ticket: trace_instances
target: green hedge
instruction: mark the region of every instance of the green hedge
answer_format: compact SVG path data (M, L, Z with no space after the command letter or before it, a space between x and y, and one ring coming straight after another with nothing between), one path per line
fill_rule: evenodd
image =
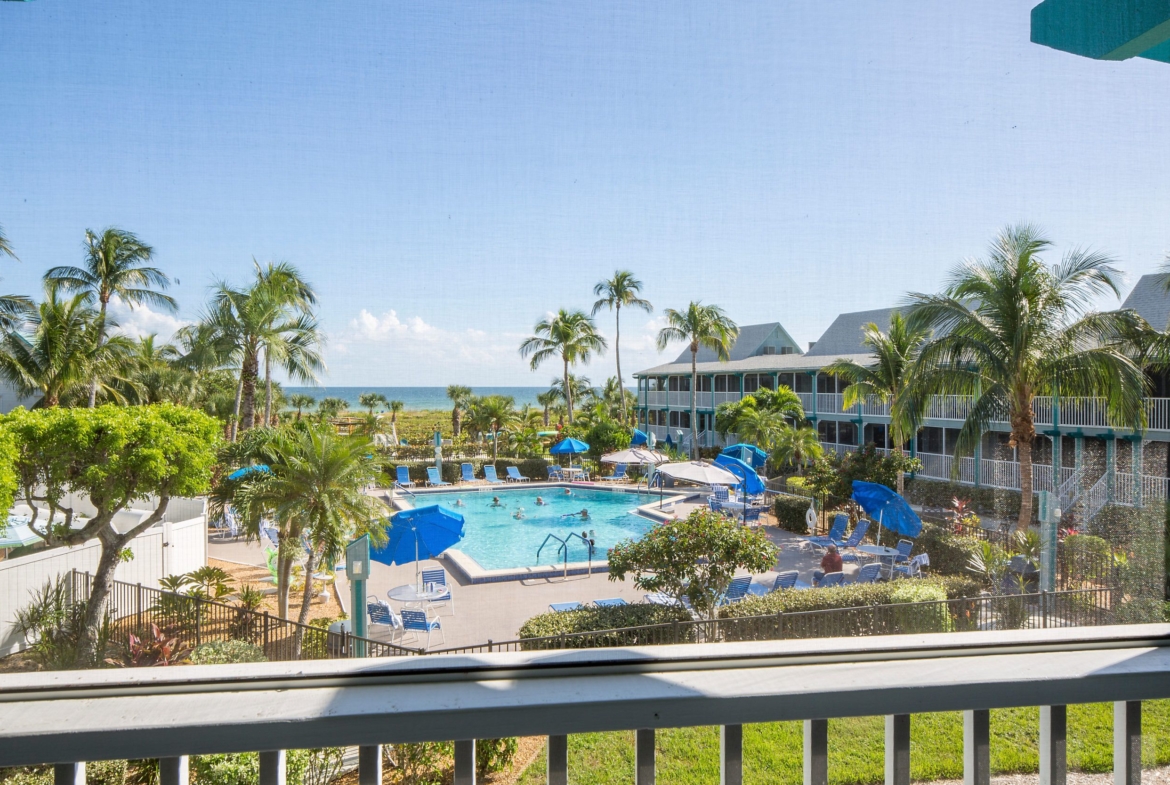
M780 528L798 534L809 534L805 517L811 503L811 499L794 496L778 495L775 499L773 511Z
M92 761L86 763L86 785L124 785L127 775L127 760L108 760L106 761ZM53 785L54 779L53 767L37 767L23 767L8 769L0 769L0 780L6 785Z
M980 546L980 541L975 538L956 535L944 524L924 522L922 531L915 541L914 554L926 552L930 559L929 571L934 574L942 575L971 576L968 566L971 557Z
M530 618L520 628L519 637L523 639L539 638L565 634L627 628L691 620L686 610L642 603L621 606L598 608L589 608L561 613L549 612ZM593 638L582 638L570 648L586 648L663 643L663 631L646 631L625 633ZM538 641L523 645L524 650L542 648ZM565 648L559 644L554 648Z
M743 617L890 604L906 600L901 580L868 584L850 584L838 587L820 588L814 591L779 591L760 596L751 596L738 603L724 607L721 611L721 618ZM946 599L954 599L979 596L982 586L976 579L960 576L930 576L909 582L943 591Z

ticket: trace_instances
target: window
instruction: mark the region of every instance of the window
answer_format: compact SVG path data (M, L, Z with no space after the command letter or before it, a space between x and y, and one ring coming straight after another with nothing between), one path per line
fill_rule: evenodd
M703 412L697 415L698 429L700 432L712 430L713 425L713 414Z
M943 454L943 429L938 427L925 427L919 432L917 450L922 453L937 454Z
M820 441L828 443L836 443L837 439L837 422L830 420L823 420L818 423L818 432Z
M776 347L772 346L764 346L762 353L764 355L776 355Z
M714 389L715 392L738 392L738 380L733 376L722 374L714 377L715 388Z
M669 427L679 427L679 416L680 412L676 411L669 411Z
M851 422L839 422L837 425L837 431L838 443L846 445L857 445L857 432L856 425Z
M818 373L816 379L818 393L832 393L836 392L835 377L822 373Z
M786 386L794 391L796 390L794 376L796 375L792 373L780 373L778 376L778 384L781 386Z
M775 389L774 380L773 376L770 374L758 374L758 386L761 388L765 388L770 390Z
M712 377L707 375L700 375L697 380L697 389L701 392L712 392Z
M792 389L796 392L801 393L812 393L812 378L806 373L796 373L794 376L794 381L795 385Z
M691 427L691 419L690 412L684 411L679 413L679 428L688 429Z
M758 388L758 378L756 374L745 374L743 377L743 390L745 395L755 392Z
M691 388L690 385L692 379L688 376L671 376L669 379L669 390L673 392L675 391L682 392L689 392Z
M793 354L793 348L790 346L784 346L780 347L779 354L784 355L788 355Z
M864 428L864 442L867 444L871 443L880 448L884 448L888 447L886 433L886 426L882 424L866 424Z

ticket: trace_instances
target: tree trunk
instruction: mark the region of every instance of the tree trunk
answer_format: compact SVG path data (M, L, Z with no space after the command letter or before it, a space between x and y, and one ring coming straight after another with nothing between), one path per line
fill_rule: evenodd
M298 617L298 625L294 633L294 659L299 660L302 648L304 628L308 621L313 595L313 574L317 565L317 556L315 548L310 548L304 564L304 585L302 597L302 602Z
M110 584L119 561L119 555L125 544L122 539L107 528L98 535L101 545L101 553L97 567L94 573L89 597L87 602L85 620L85 635L78 650L77 668L82 669L94 668L102 660L104 653L95 650L105 611L104 604L110 590Z
M258 358L255 350L249 350L244 361L242 371L242 407L241 414L242 426L241 430L247 430L255 427L255 413L256 384L258 373Z
M102 295L98 321L97 348L100 348L103 342L105 329L105 323L108 300L108 296ZM88 408L95 408L98 380L96 376L90 379L88 395Z
M267 347L265 353L265 401L264 418L263 422L265 426L271 425L272 397L273 390L272 388L270 356Z
M1032 442L1017 439L1017 444L1019 459L1020 482L1021 490L1021 503L1019 516L1016 527L1016 532L1025 532L1031 523L1033 504L1033 481Z
M697 347L692 346L692 366L691 389L691 420L690 424L692 441L691 446L691 456L692 460L697 459L698 454L697 435Z
M904 496L905 492L905 474L900 468L897 473L897 492L900 496ZM895 430L894 440L895 438L895 448L896 455L900 458L904 457L903 448L903 442L899 438L900 434Z
M243 381L244 373L242 367L241 370L236 392L234 410L231 426L231 430L230 441L235 442L238 435L242 401Z
M493 451L492 455L493 459L493 466L498 458L498 441L499 431L496 425L492 425L493 441Z
M545 405L543 411L543 423L546 430L550 424L550 409L548 405Z
M283 619L288 619L289 603L290 581L292 568L292 557L282 552L287 549L281 545L277 545L281 552L278 558L278 615Z
M400 446L400 444L396 426L396 415L392 413L391 421L392 435L395 449Z
M461 433L462 415L459 405L457 404L453 406L452 415L453 440L458 439Z
M569 380L569 367L568 358L564 359L563 381L568 417L568 424L573 425L573 411L572 392Z
M622 384L622 377L620 361L620 303L618 303L615 310L615 355L620 406L621 420L623 426L627 425L627 419L626 404L624 394L624 388Z

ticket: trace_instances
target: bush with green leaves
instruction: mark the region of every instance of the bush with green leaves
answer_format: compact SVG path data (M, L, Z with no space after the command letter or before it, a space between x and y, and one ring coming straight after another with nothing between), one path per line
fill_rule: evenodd
M259 781L259 753L249 753L200 755L191 756L189 766L192 785L256 785ZM286 782L290 785L324 785L320 781L312 782L307 781L306 775L314 765L314 757L325 755L325 750L320 749L308 750L287 750L286 757ZM339 750L341 748L325 748Z
M721 609L721 618L752 616L892 604L909 600L896 598L907 596L903 583L932 589L917 588L912 591L931 591L940 599L954 599L978 597L982 588L979 582L969 577L955 576L928 576L914 581L895 581L867 584L848 584L838 587L830 587L809 591L780 590L761 596L750 596L742 601Z
M477 779L481 779L489 774L502 771L511 765L518 749L518 739L514 737L491 739L481 739L476 741L476 771Z
M519 628L520 639L529 639L606 630L613 630L666 624L690 620L690 615L683 609L643 603L611 607L589 607L561 613L551 612L538 615L529 619ZM600 637L582 637L567 641L569 648L588 648L627 645L640 645L662 643L661 633L632 631L628 634ZM565 648L564 643L546 644L540 641L530 641L523 645L524 650L546 648Z
M242 640L209 641L194 648L190 656L191 663L199 665L208 664L229 664L266 662L267 658L259 646Z
M932 574L951 575L969 575L968 565L972 556L979 547L979 539L957 535L945 524L924 522L922 530L915 540L914 553L925 553L929 555L930 561L929 569Z
M127 760L109 760L86 762L86 785L125 785L127 774ZM52 766L38 766L36 767L22 767L14 769L0 770L0 781L5 785L54 785L54 772Z
M71 579L67 576L60 576L56 579L47 581L41 589L34 592L29 603L15 613L15 625L28 643L31 656L42 669L51 670L75 669L80 665L98 668L113 651L111 626L107 617L101 617L96 637L90 646L88 641L87 618L88 600L74 598ZM89 652L83 657L83 649Z
M392 744L384 745L383 752L385 762L398 772L400 785L438 785L445 781L446 770L451 768L454 746L452 742L424 742L422 743Z
M776 495L772 510L777 520L777 524L781 529L803 535L810 533L806 521L806 515L812 501L810 498L784 495Z

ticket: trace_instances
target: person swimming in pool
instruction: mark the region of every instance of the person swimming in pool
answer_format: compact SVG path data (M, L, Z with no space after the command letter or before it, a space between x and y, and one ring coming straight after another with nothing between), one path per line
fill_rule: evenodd
M535 504L539 506L544 506L548 503L544 501L542 497L538 496L535 501Z
M586 520L590 517L587 509L583 508L580 512L579 515L582 520Z
M513 515L513 519L521 520L525 518L524 512L523 508L518 508Z
M494 507L499 507L503 506L498 496L493 496L492 504L489 506Z
M457 507L461 507L465 506L465 504L462 499L457 498L453 503L453 506Z
M572 494L572 490L569 488L565 488L564 495L569 496L573 495Z

